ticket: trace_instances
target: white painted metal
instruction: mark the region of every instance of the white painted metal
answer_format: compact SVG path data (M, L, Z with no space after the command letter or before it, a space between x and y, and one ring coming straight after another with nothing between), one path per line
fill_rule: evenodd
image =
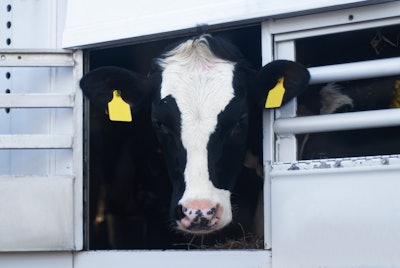
M392 25L399 24L400 20L398 11L400 7L400 1L393 1L386 3L388 1L377 1L377 4L354 8L340 8L334 11L328 12L320 12L313 14L299 17L287 18L273 21L270 26L271 34L273 34L276 42L292 40L313 36L318 36L340 32L344 32L368 28L381 27L387 25Z
M333 25L330 27L325 27L319 28L319 27L308 29L310 30L305 29L297 31L293 31L282 33L276 35L276 41L284 41L297 39L302 38L317 36L342 32L346 32L358 30L368 28L376 28L383 27L389 25L395 25L400 23L400 17L390 17L376 20L372 20L362 21L362 23L354 23L350 22L346 24L342 24L337 26ZM316 20L316 25L320 26L320 22L324 22L324 14L319 14L319 20ZM391 3L398 5L393 7L393 14L400 6L400 2L396 3ZM361 10L362 8L356 10ZM380 12L376 14L381 14ZM346 15L350 16L351 14Z
M72 52L64 50L43 50L36 49L28 50L15 49L11 50L8 49L0 51L0 67L58 67L67 66L72 67L74 64L73 58L71 56Z
M0 210L2 217L0 224L0 250L5 251L44 250L62 250L74 248L74 219L73 215L74 177L58 177L54 176L48 177L22 177L0 176Z
M272 200L273 256L272 261L273 267L400 267L400 246L398 242L400 238L400 229L398 225L400 218L400 199L398 198L400 164L399 157L378 157L371 159L360 159L321 161L311 161L304 163L281 165L274 167L271 173L272 181Z
M223 250L203 250L181 251L174 251L96 251L84 252L76 254L74 258L74 268L107 268L111 267L115 268L146 267L164 267L185 268L189 267L193 268L214 267L227 267L232 268L255 267L263 268L271 267L271 251L250 251L241 251L233 250L229 251Z
M380 110L354 112L347 114L343 113L337 114L319 115L280 119L276 120L273 127L275 133L279 135L309 133L333 131L372 128L396 126L400 125L400 109L386 109Z
M273 158L274 160L275 144L275 136L273 132L269 131L273 127L274 117L274 109L265 109L263 112L263 159L264 181L263 189L264 207L264 245L265 249L272 249L272 239L271 216L271 208L269 200L271 199L271 183L269 175L270 168ZM262 51L262 64L265 65L273 60L273 50L272 46L273 42L272 37L269 33L268 28L269 24L263 23L261 29Z
M287 16L292 13L310 13L323 9L336 9L345 5L361 5L370 4L372 1L358 0L305 0L301 1L289 0L280 1L270 0L231 0L221 1L205 0L200 2L192 0L178 0L171 2L166 2L161 0L145 1L139 1L121 0L117 2L90 0L83 1L77 0L69 0L68 5L68 13L63 42L63 47L77 47L108 42L122 42L134 38L169 33L180 30L193 31L199 25L205 25L212 26L229 23L237 25L245 21L258 19L260 21L268 17Z
M10 268L59 268L73 268L73 253L69 252L20 252L18 253L0 253L0 266Z
M3 108L35 108L33 107L40 108L61 108L59 107L68 108L72 108L74 103L74 94L66 94L52 93L48 94L40 93L33 93L31 94L23 93L20 94L0 94L0 107Z
M74 58L69 54L74 63L75 68L73 75L69 74L69 86L70 94L55 98L54 93L36 95L27 93L14 95L14 99L24 95L15 103L10 103L9 107L39 107L43 101L54 101L43 106L57 107L47 113L54 115L52 120L45 120L43 130L23 135L12 133L0 136L0 149L24 149L16 151L10 151L21 157L23 161L22 168L18 167L19 172L12 171L9 176L0 177L1 206L0 211L2 215L6 215L0 225L1 232L0 237L0 251L49 250L69 250L82 248L82 208L83 204L82 195L82 98L77 83L82 73L82 62L80 52ZM59 179L59 175L70 175L65 178ZM35 149L34 153L26 149ZM38 149L53 149L51 150L36 150ZM69 117L68 121L62 120ZM38 96L44 98L38 100ZM64 109L67 105L70 109ZM14 175L25 175L20 177ZM29 95L34 97L29 99ZM22 102L28 100L26 104ZM30 165L29 169L25 168Z
M269 201L271 198L271 183L269 174L273 157L275 150L275 140L274 133L268 130L272 128L274 114L273 110L265 110L263 114L263 165L264 177L263 192L263 196L264 204L263 202L264 214L264 248L270 250L272 247L272 239L271 216L271 205Z
M73 144L73 137L64 135L35 135L29 134L31 135L0 135L0 149L71 149Z
M391 58L376 60L357 62L316 67L309 68L311 76L310 84L315 84L331 82L338 81L345 81L369 78L374 77L380 77L396 75L400 74L400 56L395 58Z
M82 97L78 82L82 74L82 55L80 51L73 52L60 49L62 31L64 22L66 1L62 0L56 1L49 0L35 1L11 0L0 3L1 23L7 27L7 31L1 31L0 38L0 161L0 213L2 219L0 223L0 252L11 251L31 251L74 250L82 249L83 216L82 153ZM35 254L10 254L0 253L0 267L23 267L24 257L20 263L20 256L29 256L35 261ZM70 254L69 261L62 260L59 265L69 263L72 268L72 255ZM51 257L43 260L54 264Z
M295 136L291 133L287 133L286 135L282 135L276 136L275 159L277 161L283 162L294 161L296 160L297 150L297 141ZM293 40L288 41L280 42L274 45L275 59L280 59L295 60L296 57L295 52L295 44ZM296 116L296 111L297 103L296 98L287 104L283 106L276 110L275 115L275 120L282 118L290 118Z
M75 100L73 111L73 148L72 157L75 177L74 192L74 249L79 250L83 249L83 217L84 213L83 208L84 201L83 172L83 96L82 92L79 86L79 82L83 74L83 58L82 51L74 51L74 56L75 64L73 70L72 89L74 92Z

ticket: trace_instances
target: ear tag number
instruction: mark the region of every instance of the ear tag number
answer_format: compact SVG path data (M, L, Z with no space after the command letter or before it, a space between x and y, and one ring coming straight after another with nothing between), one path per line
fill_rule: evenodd
M281 106L283 98L285 91L284 84L283 86L284 78L282 77L280 78L279 78L277 83L274 88L269 91L268 94L265 105L265 108L277 108Z
M132 122L132 117L131 110L129 104L124 101L121 96L120 91L114 89L113 94L113 98L108 104L109 118L112 122L113 121Z

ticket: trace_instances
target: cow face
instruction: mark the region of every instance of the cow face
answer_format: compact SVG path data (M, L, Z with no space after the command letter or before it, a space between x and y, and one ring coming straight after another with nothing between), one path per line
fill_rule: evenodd
M163 148L166 162L173 189L170 214L177 229L192 233L208 233L222 228L232 221L231 193L242 167L248 139L249 107L254 108L254 105L264 106L268 93L277 84L278 80L283 81L285 91L280 98L284 104L305 89L310 76L305 68L295 63L287 61L276 61L262 68L259 72L249 69L240 53L231 44L208 35L204 35L181 43L156 60L157 70L147 77L141 77L134 73L117 67L106 67L95 70L85 75L80 84L83 91L92 102L105 109L115 90L120 90L122 98L129 104L133 113L147 105L151 105L153 126L159 140Z

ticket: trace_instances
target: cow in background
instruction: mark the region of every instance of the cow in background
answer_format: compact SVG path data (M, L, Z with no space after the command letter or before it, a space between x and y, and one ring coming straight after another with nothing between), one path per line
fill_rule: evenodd
M320 91L309 92L306 94L314 94L313 98L309 96L302 96L302 101L300 101L303 105L300 111L304 112L304 105L308 110L307 114L328 114L394 108L399 108L400 92L400 77L386 77L384 78L379 78L337 83L330 83L324 86ZM300 143L300 152L299 159L318 159L348 157L396 154L400 153L400 143L398 138L400 134L400 127L389 127L387 128L354 130L308 134L304 136L304 140ZM317 98L321 102L315 102ZM319 97L314 95L319 93Z
M232 212L231 195L242 169L246 151L253 137L247 136L249 129L257 128L253 119L253 114L261 114L261 109L266 107L274 108L286 103L306 89L309 81L309 74L306 68L294 62L281 60L272 62L259 70L252 70L240 52L232 44L206 34L177 44L155 60L155 68L150 75L146 77L119 67L103 67L86 74L81 81L80 85L84 93L92 103L112 114L109 104L113 98L118 98L129 104L134 119L142 110L151 108L151 119L154 130L161 144L172 188L169 213L173 227L186 233L197 234L212 233L225 227L232 221Z

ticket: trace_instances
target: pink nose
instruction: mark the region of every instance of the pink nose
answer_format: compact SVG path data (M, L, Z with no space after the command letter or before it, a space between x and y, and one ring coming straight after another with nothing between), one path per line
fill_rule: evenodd
M209 201L205 200L196 200L183 205L182 206L182 212L186 216L180 220L182 227L188 230L195 231L205 231L213 229L217 226L219 220L222 213L222 207L217 204L213 204Z

